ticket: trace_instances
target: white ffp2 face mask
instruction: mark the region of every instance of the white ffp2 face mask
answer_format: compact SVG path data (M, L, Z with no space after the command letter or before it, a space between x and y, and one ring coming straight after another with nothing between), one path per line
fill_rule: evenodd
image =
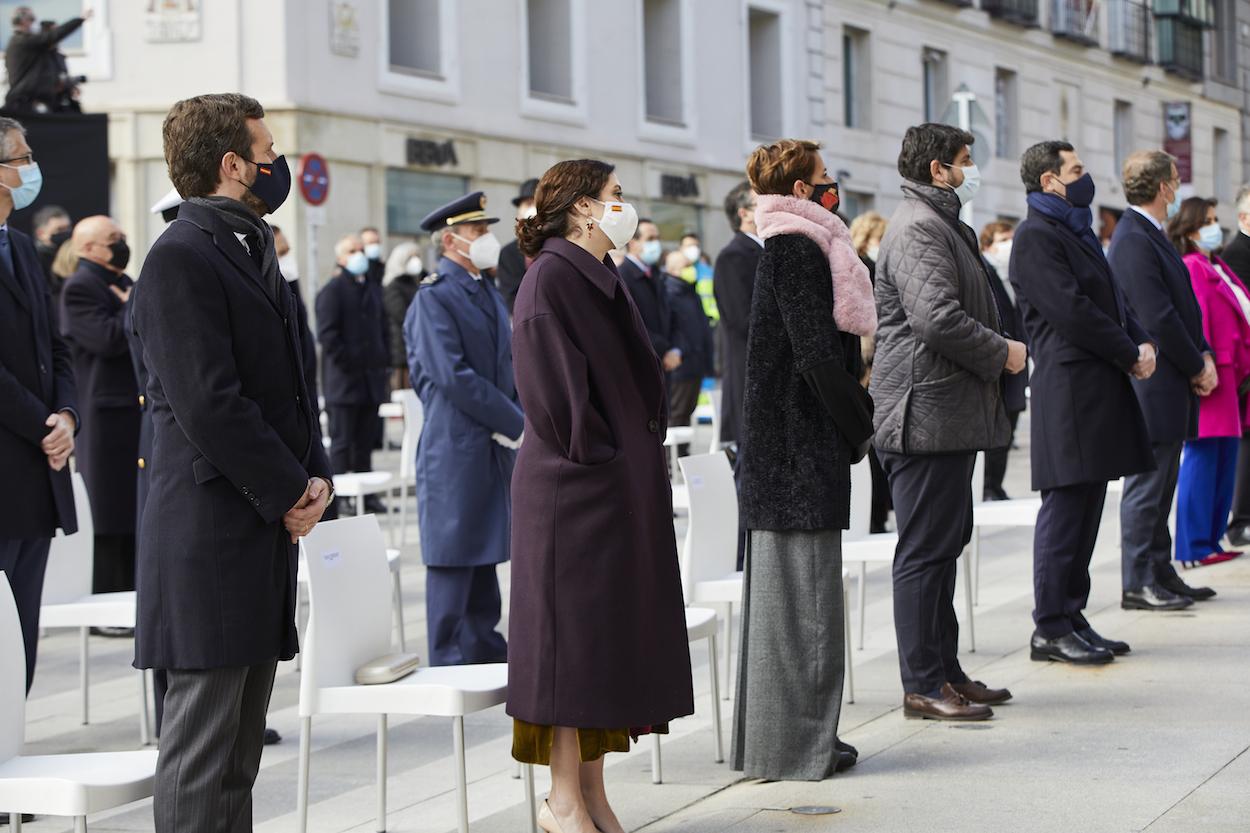
M452 235L469 246L467 256L477 270L493 269L497 266L502 246L492 232L488 232L471 241L457 234Z
M637 212L632 204L612 201L606 202L592 198L588 198L604 206L604 212L601 218L590 217L597 222L600 228L612 243L614 248L622 250L633 237L639 222Z
M976 164L966 167L962 167L954 165L946 165L947 168L952 169L959 167L963 174L963 182L958 186L953 188L960 201L961 205L966 205L973 201L978 192L981 185L981 174Z

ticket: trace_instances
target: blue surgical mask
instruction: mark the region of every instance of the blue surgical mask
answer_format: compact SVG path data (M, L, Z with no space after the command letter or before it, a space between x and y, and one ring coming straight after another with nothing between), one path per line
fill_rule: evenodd
M1180 211L1182 200L1179 189L1177 189L1172 200L1167 206L1167 217L1170 219L1177 215Z
M1223 243L1223 231L1217 223L1212 223L1199 229L1199 245L1205 250L1209 252L1219 248Z
M376 243L369 244L366 244L364 250L367 258L371 260L380 260L382 256L382 248L380 244Z
M2 167L13 168L19 171L21 183L18 187L3 186L10 190L13 202L14 210L21 210L31 205L41 192L42 180L41 169L36 161L29 164L19 167L6 164Z
M369 266L369 262L368 258L363 251L357 251L350 256L344 267L347 271L353 275L358 276L364 275L368 270Z
M655 265L659 260L662 253L662 243L657 239L645 241L643 244L640 259L648 265Z

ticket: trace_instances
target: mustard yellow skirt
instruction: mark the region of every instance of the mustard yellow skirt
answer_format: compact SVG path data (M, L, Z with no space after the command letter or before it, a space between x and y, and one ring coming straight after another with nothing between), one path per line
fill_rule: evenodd
M631 739L635 741L642 735L651 733L668 734L668 723L655 726L629 729L577 729L580 760L585 763L597 760L608 752L629 752ZM513 758L522 763L545 766L549 766L554 738L554 726L532 724L514 718Z

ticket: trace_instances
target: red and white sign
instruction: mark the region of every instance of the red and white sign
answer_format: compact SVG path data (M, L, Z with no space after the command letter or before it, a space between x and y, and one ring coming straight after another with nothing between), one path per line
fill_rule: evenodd
M324 157L316 153L307 153L301 156L297 171L297 181L300 192L305 201L311 205L318 206L322 205L327 199L330 186L330 180L328 164Z

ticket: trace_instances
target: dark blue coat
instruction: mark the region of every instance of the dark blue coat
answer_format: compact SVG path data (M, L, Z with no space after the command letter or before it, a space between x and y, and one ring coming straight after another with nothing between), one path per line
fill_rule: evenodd
M649 335L652 346L658 357L662 358L670 350L676 346L676 328L664 283L664 277L654 268L644 272L633 260L627 258L620 266L619 273L637 307Z
M155 243L144 264L135 298L134 320L149 377L146 395L154 420L150 489L139 536L136 667L195 669L248 666L292 657L298 648L294 618L297 550L282 526L282 516L302 497L310 477L332 477L303 372L302 338L293 297L285 281L268 287L256 264L215 211L189 201Z
M1031 458L1032 488L1037 490L1110 480L1153 468L1149 434L1128 375L1138 359L1138 345L1151 340L1128 307L1100 250L1082 242L1070 228L1033 210L1015 232L1010 270L1034 368L1031 384Z
M45 423L51 413L63 410L76 411L76 390L70 352L56 328L50 294L29 236L10 227L8 231L15 272L0 263L0 457L4 472L0 480L0 539L52 538L58 526L68 533L78 531L69 467L53 473L40 444L49 431Z
M134 327L134 305L138 289L136 284L125 307L124 322L130 355L138 391L139 419L139 434L136 464L136 487L135 491L136 509L135 529L137 534L142 527L142 518L150 483L150 472L149 465L152 453L153 428L152 409L147 399L148 371L143 363L142 344Z
M341 268L318 294L316 300L317 336L322 348L322 374L323 394L327 405L375 405L386 401L389 366L388 327L380 284L365 276L362 281Z
M427 279L407 312L404 330L411 380L424 409L424 422L415 462L421 551L425 565L439 567L463 567L496 564L508 560L511 511L510 485L516 453L491 439L495 432L514 440L523 433L524 421L514 383L508 310L489 279L477 280L449 258L441 259L434 279Z
M1201 311L1193 292L1187 265L1166 236L1136 210L1128 209L1116 226L1108 255L1113 274L1141 324L1159 350L1157 371L1149 380L1133 382L1153 443L1176 443L1195 437L1198 429L1198 398L1191 388L1191 379L1203 371L1203 353L1210 350L1203 335Z
M74 451L78 471L83 475L90 499L95 530L98 534L129 535L135 534L136 462L138 454L140 419L138 389L126 337L124 304L110 288L129 289L133 284L132 279L83 258L61 291L61 331L71 349L80 407L85 420Z
M688 381L699 381L714 374L713 335L700 297L695 286L681 278L665 274L666 284L667 299L674 323L675 346L682 351L682 364L670 374L673 382Z

